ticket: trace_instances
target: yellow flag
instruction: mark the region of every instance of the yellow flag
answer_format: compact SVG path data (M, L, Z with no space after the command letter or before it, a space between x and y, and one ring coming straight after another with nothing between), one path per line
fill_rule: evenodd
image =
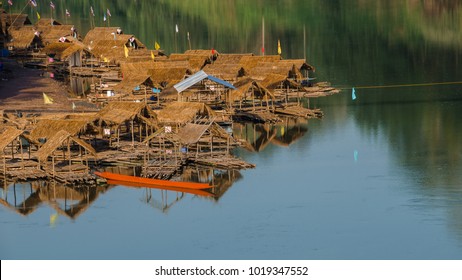
M282 51L280 43L280 40L278 40L278 52L277 50L279 56L280 54L281 56Z
M151 52L151 57L154 61L155 57L154 53L152 50Z
M40 18L41 18L39 13L37 12L36 11L37 15L37 19L40 20Z
M124 45L124 52L126 59L128 56L129 51L126 45Z
M53 98L50 97L44 93L43 92L44 103L47 104L53 104L54 101Z
M107 63L108 62L110 61L105 57L103 57L103 62Z
M159 46L158 42L155 42L155 50L159 50L160 48L160 44Z

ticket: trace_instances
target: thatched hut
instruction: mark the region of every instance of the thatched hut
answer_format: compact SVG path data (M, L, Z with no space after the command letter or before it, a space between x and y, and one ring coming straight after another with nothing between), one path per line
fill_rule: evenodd
M12 127L6 127L0 135L0 153L3 159L3 167L0 173L5 176L8 175L12 177L17 177L24 179L32 178L33 176L29 177L25 170L36 169L38 165L34 162L30 161L31 157L31 151L33 147L37 148L37 143L22 131ZM27 159L24 157L28 155Z
M96 27L92 29L84 36L83 43L88 46L89 46L99 41L104 40L114 40L114 36L117 36L117 29L120 29L120 27Z
M189 68L195 72L201 70L206 65L211 63L216 60L218 56L218 52L211 50L189 50L182 54L174 53L169 56L169 60L176 61L188 61L189 65Z
M172 130L170 126L165 126L161 128L155 133L146 138L144 142L150 147L150 149L155 151L154 155L165 161L171 158L192 158L206 155L211 157L219 155L229 154L230 146L237 144L233 137L211 119L200 119L193 122L189 122L182 126L176 131Z
M300 82L309 78L309 71L314 71L314 67L307 64L304 59L294 59L292 60L279 60L275 62L273 61L261 61L256 64L250 71L250 77L256 80L261 80L265 79L267 75L272 74L276 74L284 76L295 81Z
M51 137L47 141L39 150L37 153L37 158L41 167L50 175L54 178L66 182L78 180L83 177L87 177L90 171L88 154L92 155L95 160L96 156L96 152L93 147L81 139L73 136L66 131L60 130ZM48 160L51 156L51 166L48 161Z
M39 47L43 46L41 38L37 35L35 27L27 25L17 29L10 29L7 41L6 40L5 46L10 50L15 51L22 50L26 50L33 47Z
M187 123L192 122L199 119L212 119L215 117L215 113L210 107L203 103L195 102L172 102L162 109L163 110L156 111L157 118L159 125L164 126L171 126L177 129Z
M119 94L127 94L133 97L131 98L138 100L143 99L146 104L154 94L153 89L156 93L161 91L156 91L161 85L156 84L149 75L124 75L122 82L115 86L113 89L116 95Z
M136 138L138 137L140 141L158 128L156 114L143 102L110 102L96 115L96 122L100 129L100 133L109 140L110 146L116 140L118 147L120 144L120 140L131 140L133 146Z
M236 106L236 102L239 102L239 108L242 109L242 107L248 107L250 102L253 109L258 105L264 108L264 105L268 111L270 108L270 101L272 102L271 107L273 107L275 98L274 94L269 91L268 89L258 82L253 80L249 78L245 78L234 84L237 89L233 91L230 91L227 102L231 106Z
M61 119L51 120L47 119L41 120L37 123L36 127L32 130L30 136L33 140L37 142L44 143L50 139L59 131L64 130L72 136L88 136L96 134L92 125L91 117L87 119Z
M65 62L66 65L72 67L81 67L83 64L83 59L90 53L83 44L75 42L71 43L54 42L47 45L42 51L48 56L60 61Z
M73 25L36 25L36 29L40 32L40 37L42 41L45 46L51 43L59 42L60 39L64 37L72 37L73 30L72 32Z
M27 14L23 14L13 13L10 14L6 12L7 11L1 9L0 12L0 33L3 33L4 35L8 35L10 30L15 29L21 28L21 27L29 25L33 25L32 24Z
M250 71L254 68L260 63L268 62L271 63L277 63L280 59L281 61L281 56L279 55L267 55L265 56L242 56L239 62L240 65L246 69Z

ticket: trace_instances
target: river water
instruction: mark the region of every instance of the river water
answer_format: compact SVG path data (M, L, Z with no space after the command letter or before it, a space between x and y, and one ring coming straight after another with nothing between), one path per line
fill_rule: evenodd
M448 1L408 1L341 1L268 1L266 6L259 1L192 1L159 1L156 7L151 1L138 1L112 8L111 24L123 26L125 31L137 34L144 43L158 41L166 49L182 51L187 47L173 29L176 24L194 34L196 48L214 48L222 52L251 52L260 54L262 15L265 19L266 53L275 52L277 39L281 40L284 58L305 57L316 68L317 81L328 81L343 90L338 95L306 101L310 107L322 108L325 118L318 120L286 120L280 125L234 125L234 133L248 139L248 148L235 151L238 156L258 166L254 169L232 172L201 170L202 177L212 178L222 186L219 198L213 199L187 194L115 186L77 191L48 182L3 186L0 194L4 205L0 207L0 258L6 259L462 259L462 85L412 86L369 88L364 87L456 82L462 77L460 63L462 40L461 7ZM79 22L83 30L89 26L82 11ZM77 1L76 7L88 8L88 1ZM96 8L102 10L107 1L101 1ZM197 168L189 171L190 178L196 176ZM352 100L351 87L355 87L356 100ZM24 200L34 207L22 209ZM303 33L306 37L306 49L303 48Z

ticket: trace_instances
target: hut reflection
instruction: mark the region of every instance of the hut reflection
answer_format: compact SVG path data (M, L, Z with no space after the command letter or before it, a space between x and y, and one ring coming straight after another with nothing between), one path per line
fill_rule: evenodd
M275 124L267 123L262 124L256 123L233 123L233 136L244 141L244 148L252 152L261 152L271 143L280 146L288 146L296 142L308 132L308 120L304 118L293 118L287 117L282 119L282 121Z
M2 193L0 200L0 204L13 211L21 215L26 216L34 212L36 209L45 204L55 210L59 215L68 217L73 220L77 219L81 214L85 212L98 197L102 193L106 192L109 188L108 186L89 186L79 187L63 185L55 181L36 181L17 183L8 183L4 180L1 187Z

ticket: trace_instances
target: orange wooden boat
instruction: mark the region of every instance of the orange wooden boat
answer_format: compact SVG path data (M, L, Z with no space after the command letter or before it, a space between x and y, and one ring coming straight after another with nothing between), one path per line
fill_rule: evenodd
M202 196L210 197L214 197L215 195L207 191L199 189L190 189L174 187L170 187L158 185L148 184L137 183L125 181L107 180L107 183L111 185L119 185L127 187L140 188L151 188L164 190L171 191L186 193Z
M148 178L139 177L119 174L107 172L99 172L95 171L94 174L100 177L110 180L122 182L139 183L145 185L153 185L160 186L177 188L186 189L194 189L198 190L212 188L209 184L202 183L186 182L175 181L163 180Z

